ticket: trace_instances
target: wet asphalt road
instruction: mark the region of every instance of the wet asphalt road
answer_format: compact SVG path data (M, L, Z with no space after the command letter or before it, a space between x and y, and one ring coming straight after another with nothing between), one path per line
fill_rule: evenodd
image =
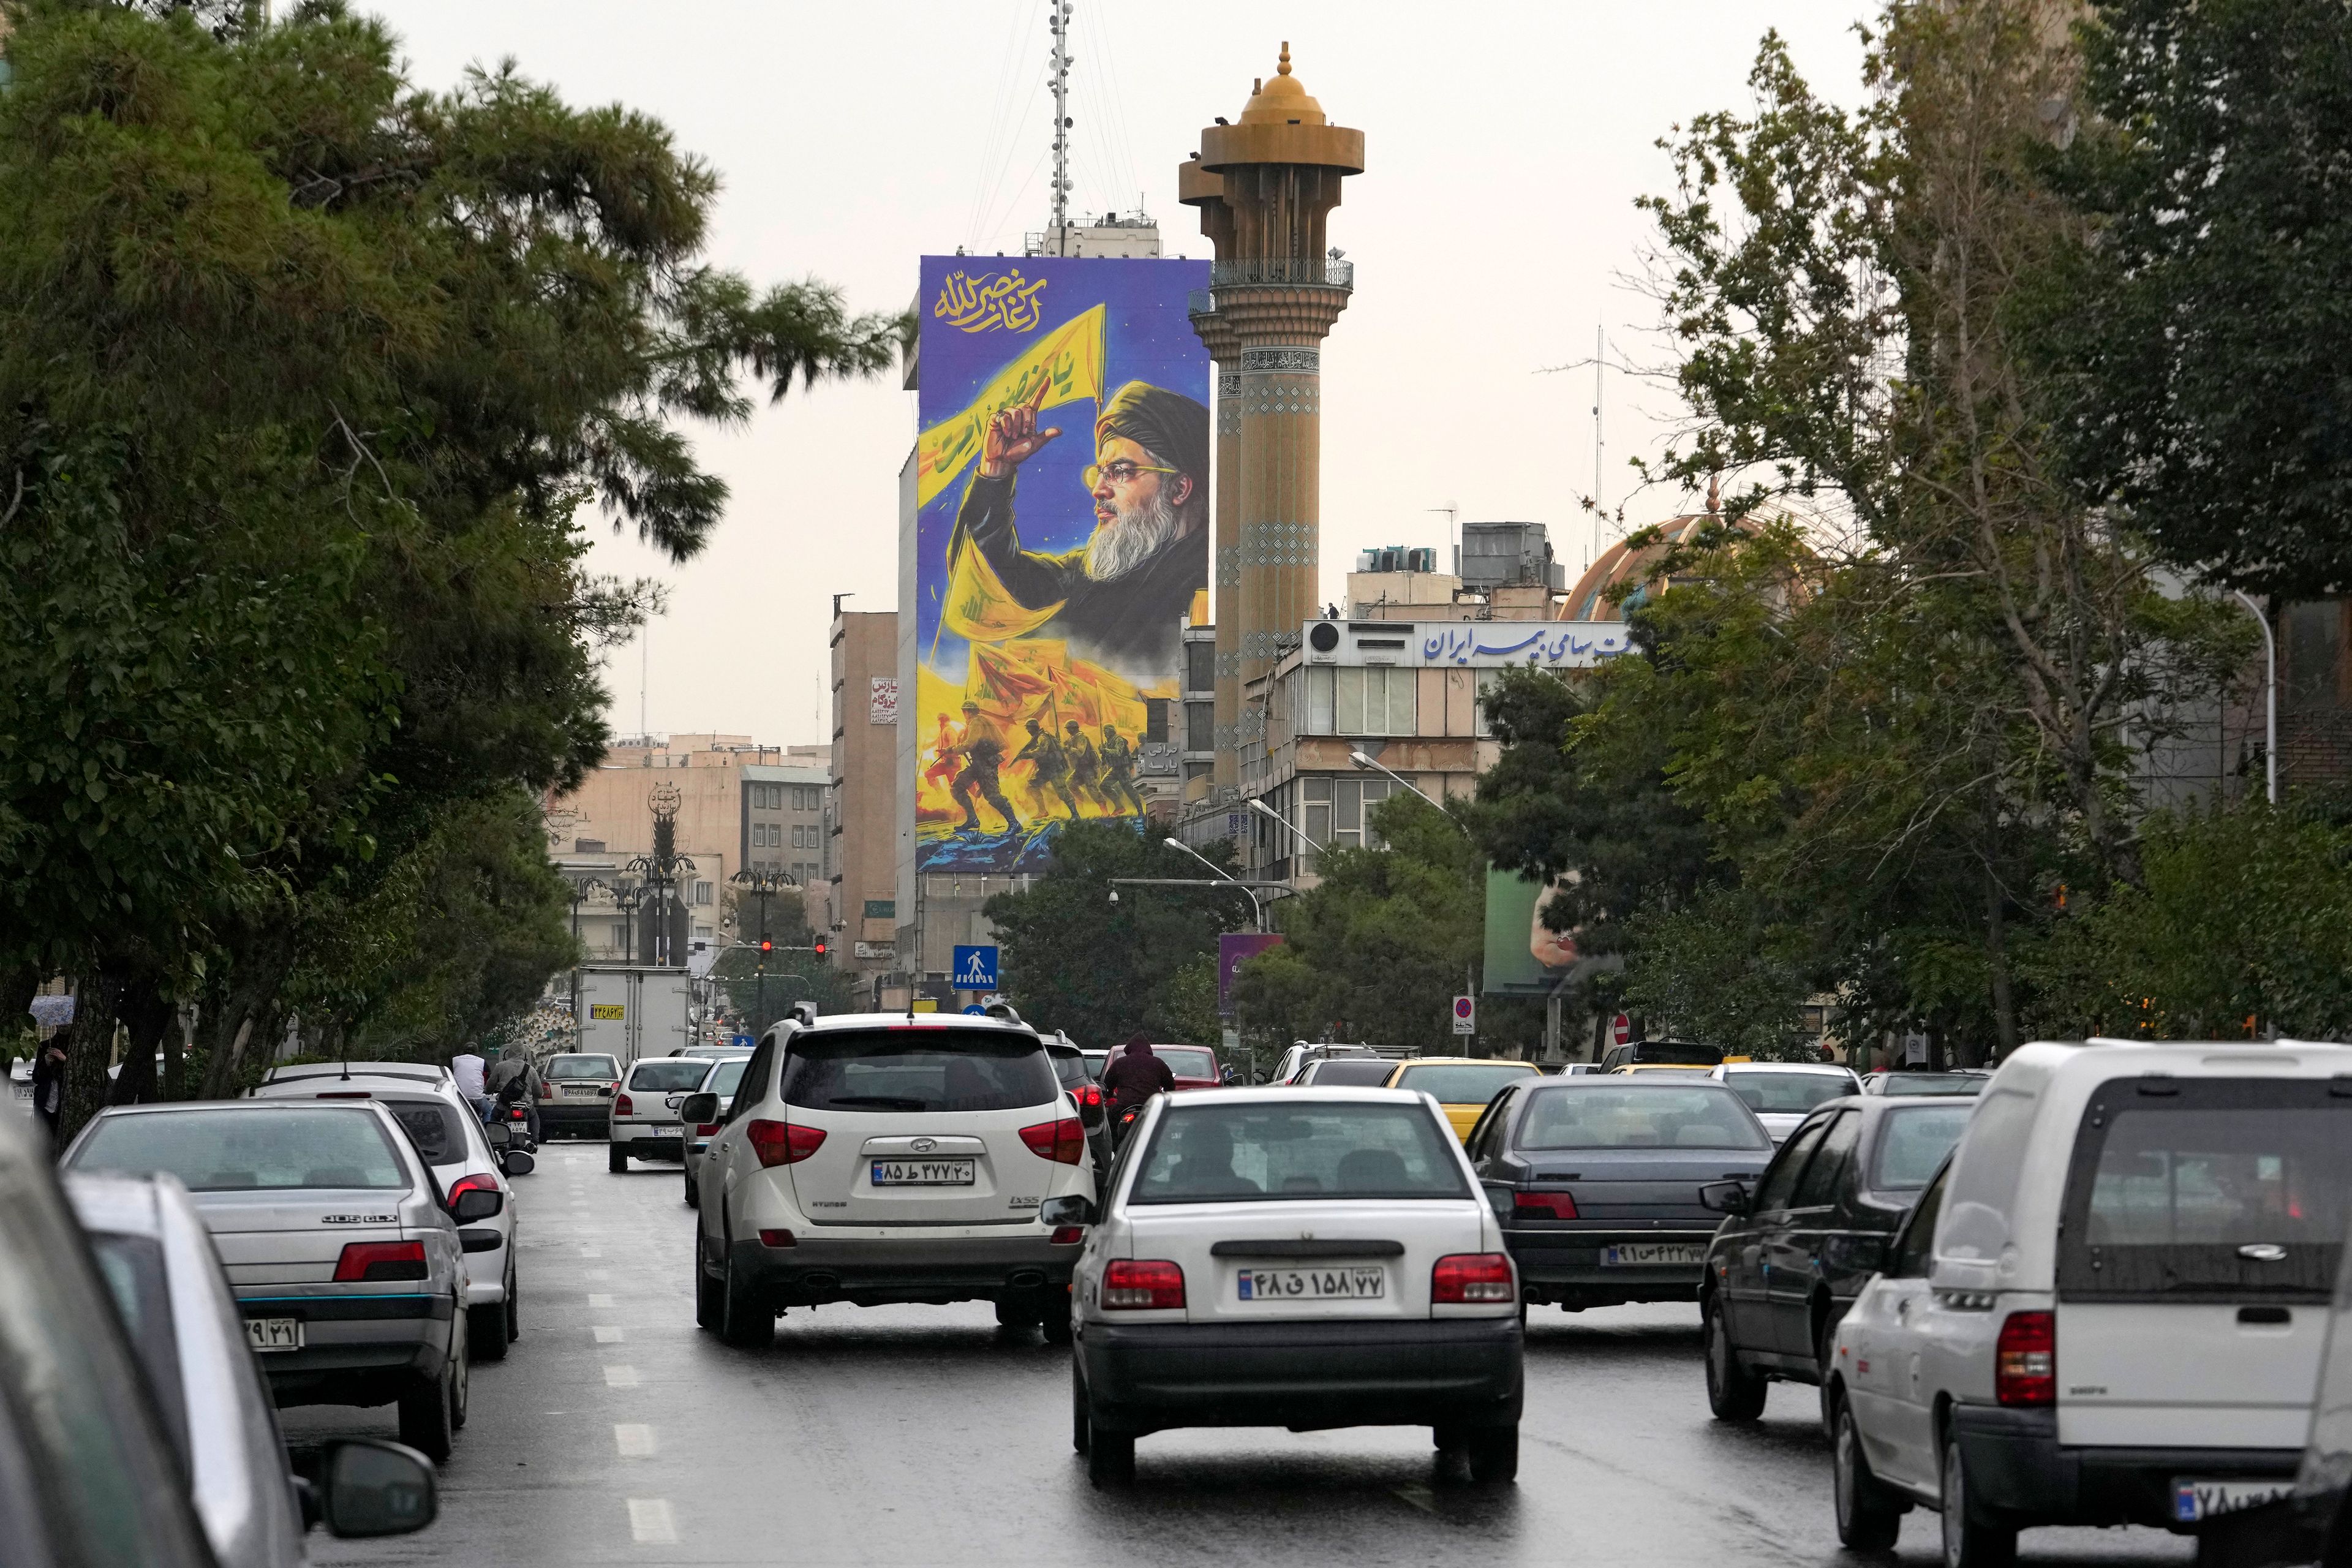
M987 1304L792 1311L768 1351L733 1352L694 1326L689 1289L690 1226L675 1165L608 1173L603 1144L557 1143L519 1188L525 1331L505 1362L473 1369L470 1422L443 1475L441 1520L420 1536L368 1543L313 1538L314 1560L333 1564L845 1563L1328 1563L1826 1564L1855 1562L1836 1546L1828 1490L1828 1457L1812 1390L1776 1385L1763 1423L1739 1430L1711 1422L1704 1403L1695 1308L1670 1306L1568 1314L1539 1307L1530 1318L1521 1471L1516 1487L1484 1489L1438 1475L1424 1429L1362 1428L1304 1435L1261 1429L1163 1433L1141 1440L1133 1490L1095 1492L1068 1445L1068 1352L996 1327ZM2022 1538L2026 1563L2179 1563L2190 1558L2186 1543L2154 1531L2043 1531ZM330 1436L393 1434L390 1409L288 1411L288 1435L298 1449ZM1898 1562L1935 1561L1937 1516L1907 1516Z

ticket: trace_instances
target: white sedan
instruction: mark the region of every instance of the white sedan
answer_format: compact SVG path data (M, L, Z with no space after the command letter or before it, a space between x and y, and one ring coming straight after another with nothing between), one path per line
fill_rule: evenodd
M1277 1426L1302 1430L1363 1425L1429 1425L1442 1456L1461 1455L1479 1482L1514 1479L1523 1387L1520 1288L1496 1219L1441 1111L1427 1096L1402 1090L1264 1088L1157 1096L1149 1103L1099 1215L1084 1197L1049 1199L1040 1217L1052 1226L1090 1226L1074 1279L1073 1440L1098 1487L1130 1478L1138 1436L1181 1426Z

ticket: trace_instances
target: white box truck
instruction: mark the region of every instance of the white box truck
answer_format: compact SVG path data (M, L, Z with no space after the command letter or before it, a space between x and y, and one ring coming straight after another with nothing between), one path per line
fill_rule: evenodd
M577 1050L608 1054L618 1059L625 1074L629 1065L643 1057L664 1057L691 1043L691 981L683 968L608 964L583 966L580 972L580 1010Z

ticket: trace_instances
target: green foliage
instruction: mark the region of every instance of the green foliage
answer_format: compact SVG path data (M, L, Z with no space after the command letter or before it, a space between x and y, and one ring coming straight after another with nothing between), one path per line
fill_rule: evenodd
M1632 921L1633 956L1624 973L1622 1002L1649 1020L1651 1036L1699 1041L1760 1059L1818 1059L1815 1049L1796 1037L1797 1011L1810 991L1803 970L1804 952L1792 932L1770 926L1754 896L1732 889L1714 889L1687 908L1643 912Z
M1001 944L1003 991L1024 1017L1045 1031L1058 1028L1089 1047L1120 1044L1139 1031L1156 1041L1192 1040L1199 1036L1198 967L1204 956L1213 966L1219 933L1252 929L1253 908L1240 890L1164 887L1120 887L1114 905L1112 878L1208 879L1200 862L1138 834L1130 824L1078 822L1057 835L1052 861L1025 891L994 895L983 908ZM1230 871L1230 859L1212 850L1211 859Z
M2352 538L2342 523L2352 497L2352 409L2339 347L2352 332L2352 30L2340 0L2105 0L2092 9L2078 132L2055 170L2060 185L2091 219L2094 237L2060 258L2038 323L2046 360L2069 395L2063 427L2086 494L2119 506L2176 563L2216 581L2294 598L2352 591Z
M2078 917L2060 923L2037 964L2042 1031L2054 1037L2145 1035L2158 1038L2231 1039L2261 1031L2301 1038L2339 1039L2352 1027L2352 826L2311 809L2272 811L2257 802L2239 811L2152 819L2146 829L2146 884L2124 889Z

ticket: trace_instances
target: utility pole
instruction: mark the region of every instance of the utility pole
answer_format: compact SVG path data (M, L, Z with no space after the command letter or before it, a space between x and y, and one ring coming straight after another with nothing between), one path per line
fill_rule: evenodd
M1072 61L1068 48L1068 35L1073 8L1072 0L1055 0L1048 26L1055 41L1049 59L1055 109L1053 183L1051 188L1050 222L1057 255L1067 256L1067 203L1072 185L1069 176L1069 132L1073 123L1068 112L1068 75Z

